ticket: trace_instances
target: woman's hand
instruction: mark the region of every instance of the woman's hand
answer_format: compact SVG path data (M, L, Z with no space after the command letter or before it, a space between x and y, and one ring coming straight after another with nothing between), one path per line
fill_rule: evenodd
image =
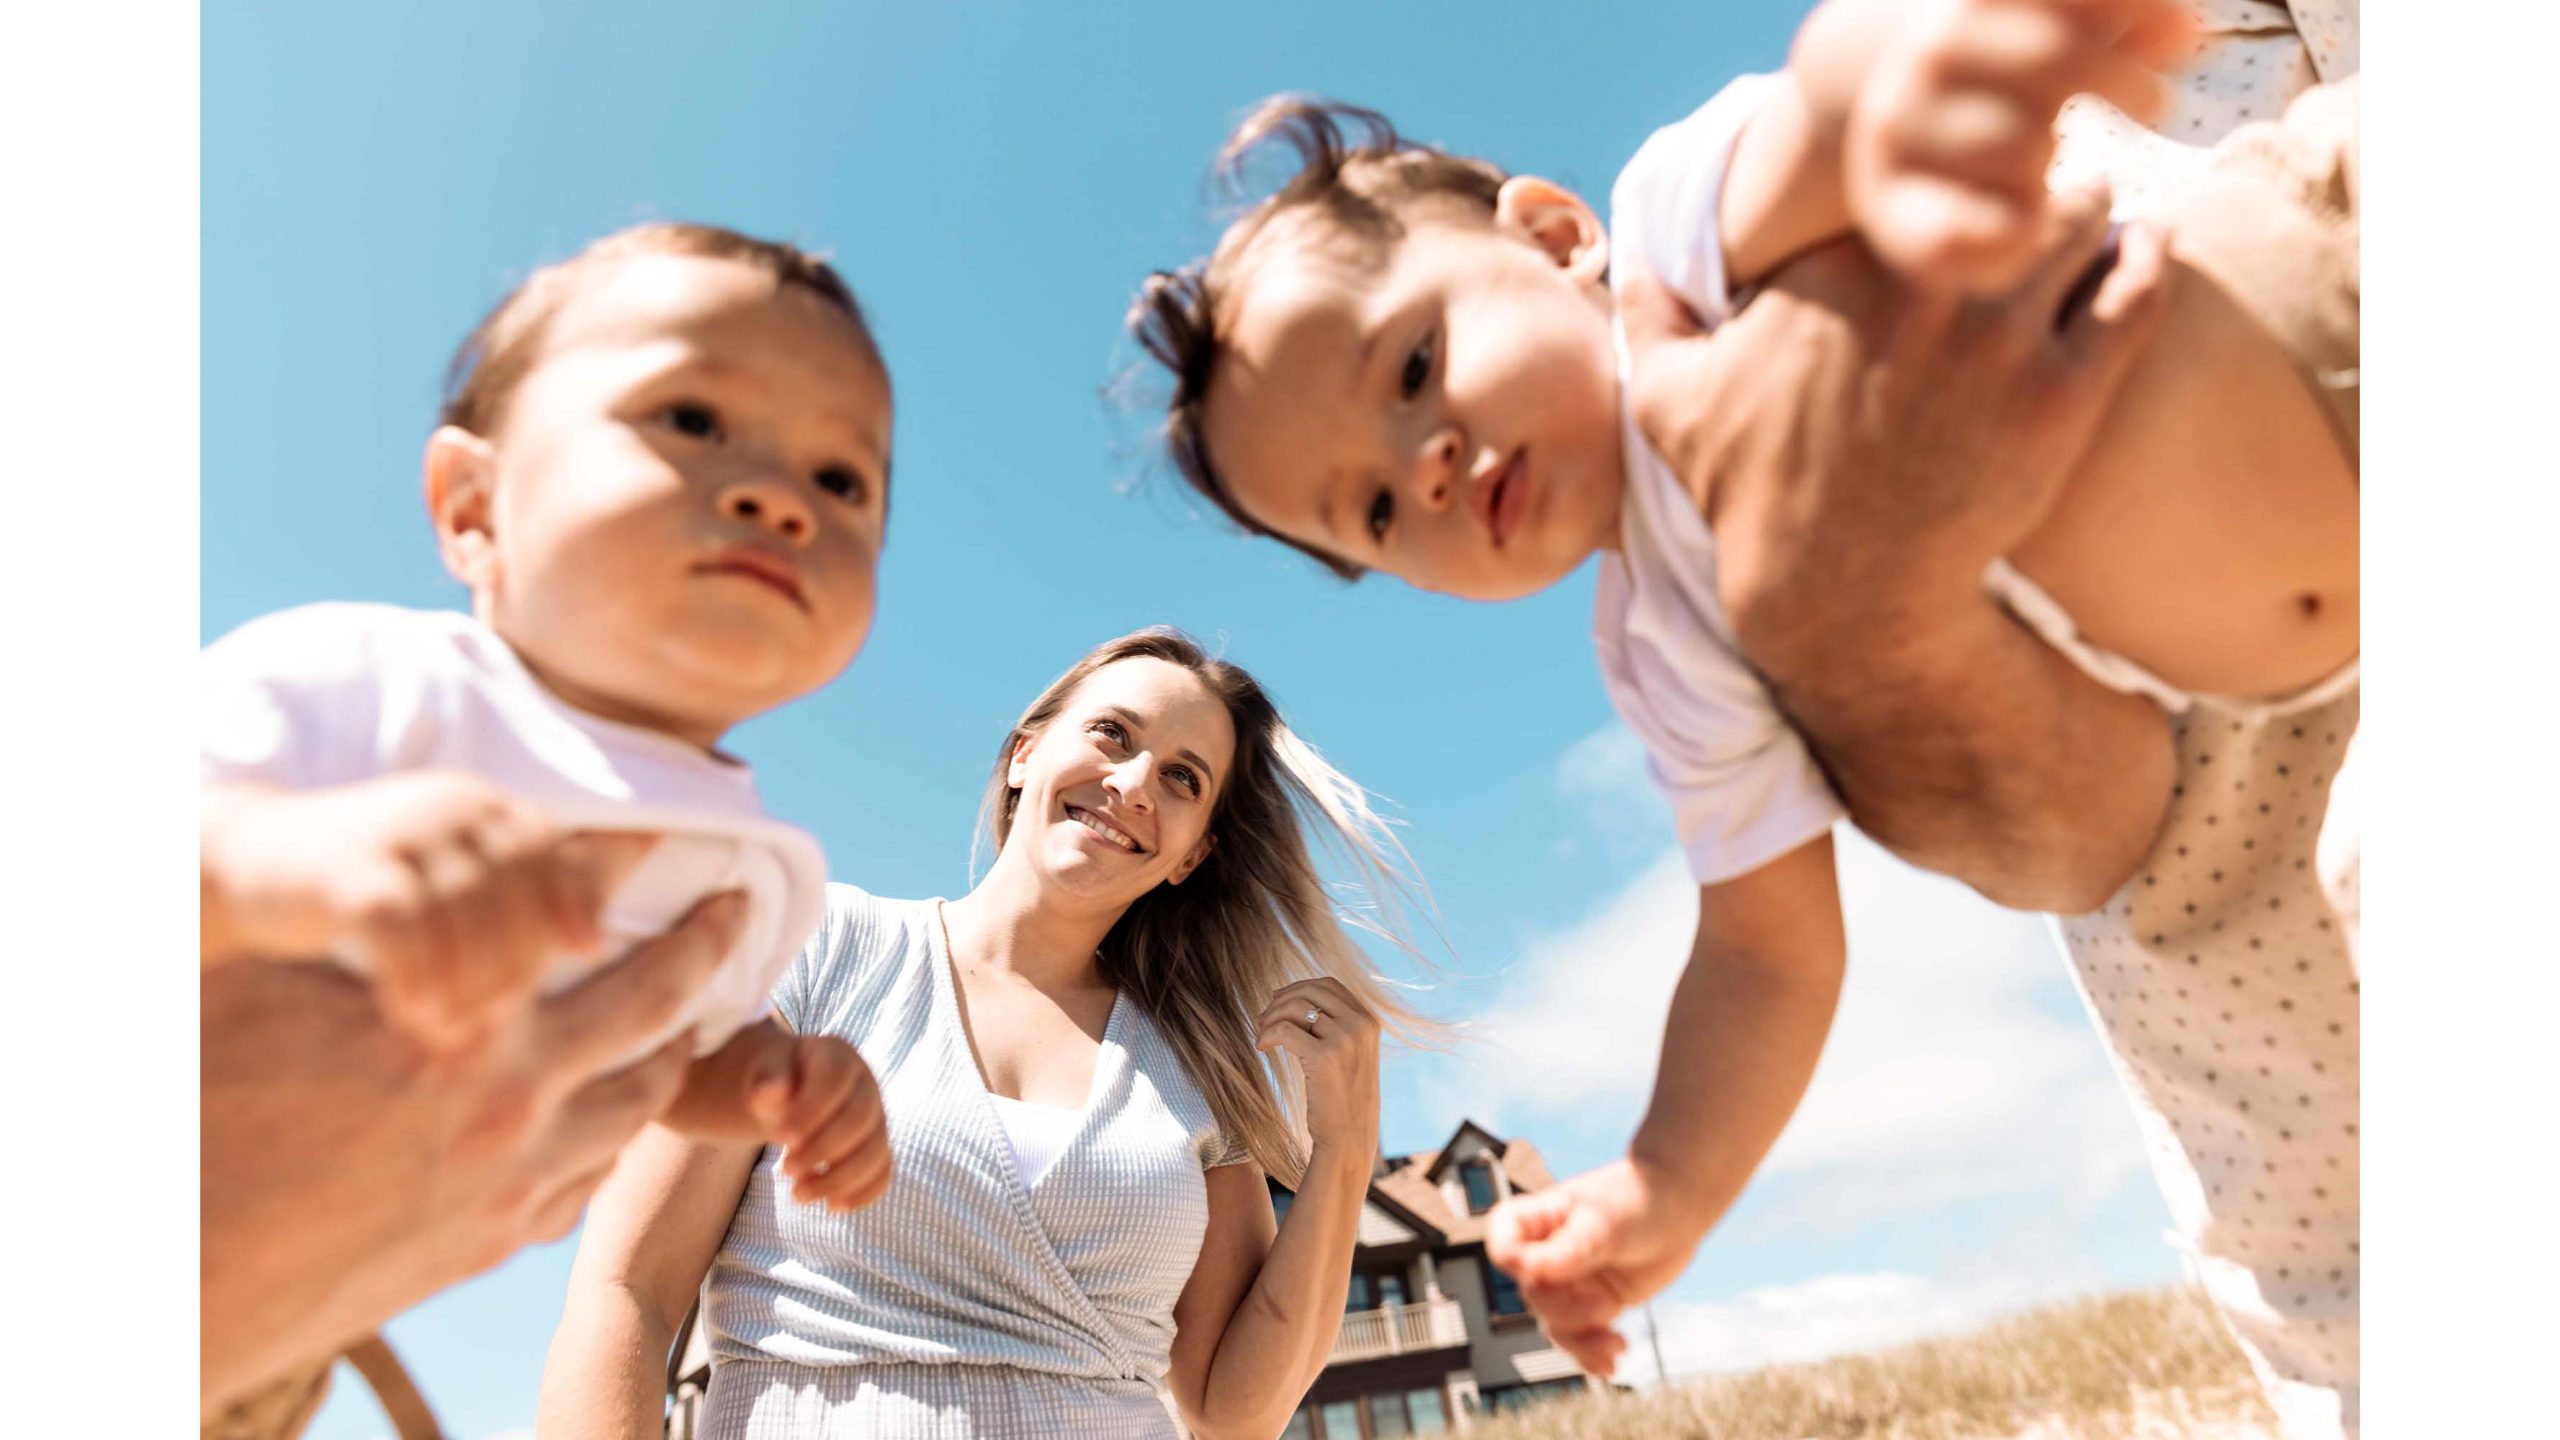
M1297 1057L1305 1077L1306 1115L1311 1142L1318 1149L1336 1149L1363 1156L1374 1155L1378 1140L1380 1100L1378 1020L1344 985L1328 976L1280 987L1257 1019L1257 1049L1265 1053L1284 1049Z

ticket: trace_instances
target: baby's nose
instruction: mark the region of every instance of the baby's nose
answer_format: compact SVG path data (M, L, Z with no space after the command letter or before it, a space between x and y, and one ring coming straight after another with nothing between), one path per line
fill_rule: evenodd
M1422 448L1417 464L1415 487L1416 497L1427 507L1434 510L1445 508L1452 500L1456 491L1461 444L1455 429L1443 429L1431 436Z
M761 527L794 544L805 544L815 537L815 518L805 500L789 485L766 479L734 482L721 492L718 503L722 515Z

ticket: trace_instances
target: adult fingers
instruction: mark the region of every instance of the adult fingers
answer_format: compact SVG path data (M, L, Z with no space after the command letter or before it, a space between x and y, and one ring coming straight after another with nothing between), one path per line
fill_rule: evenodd
M796 1181L841 1167L880 1137L884 1126L880 1106L856 1101L823 1118L804 1139L786 1143L783 1164L784 1175Z
M2011 284L2029 261L2028 237L2033 233L2042 198L2001 187L1962 183L1942 176L1911 173L1878 185L1869 203L1878 253L1914 282L1915 293L1944 294L1997 292Z
M1649 268L1633 256L1619 256L1617 262L1625 271L1616 283L1617 313L1631 349L1639 354L1662 341L1700 336L1706 331L1696 316Z
M606 902L658 843L656 834L621 831L578 831L562 837L554 848L558 900L571 927L562 932L577 937L566 942L591 950L601 942L601 919Z
M2190 6L2180 0L2082 0L2079 6L2085 22L2107 37L2113 48L2159 70L2171 70L2193 57L2204 32Z
M2085 282L2105 249L2110 229L2110 193L2103 183L2056 192L2036 239L2032 264L2014 293L2014 307L2022 332L2040 343L2051 329L2067 297Z
M1303 1065L1310 1066L1329 1052L1328 1042L1318 1038L1300 1021L1282 1019L1270 1023L1257 1032L1256 1049L1267 1053L1275 1049L1284 1049L1297 1056Z
M805 1203L823 1204L842 1211L861 1207L885 1192L893 1172L893 1158L884 1134L877 1133L868 1141L824 1163L824 1169L813 1168L806 1174L791 1177L792 1197Z
M1275 1014L1293 1012L1302 1018L1308 1009L1315 1009L1321 1018L1342 1022L1352 1030L1376 1029L1375 1012L1337 977L1323 976L1295 982L1276 991L1265 1013Z
M633 949L627 956L581 979L576 986L543 1002L536 1014L539 1052L551 1073L572 1078L594 1073L674 1023L727 956L745 919L745 896L733 890L702 900L673 929Z
M798 1146L812 1139L836 1118L849 1112L876 1117L880 1107L867 1068L854 1056L851 1047L839 1041L825 1047L803 1043L795 1057L792 1100L784 1115L780 1135L786 1146Z

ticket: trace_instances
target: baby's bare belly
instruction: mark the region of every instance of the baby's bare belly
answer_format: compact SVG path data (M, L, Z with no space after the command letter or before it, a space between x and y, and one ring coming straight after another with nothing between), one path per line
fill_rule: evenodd
M2359 496L2356 474L2306 381L2275 342L2205 275L2181 266L2162 330L2122 391L2051 518L2011 556L2012 563L2062 605L2088 640L2136 662L2182 690L2268 699L2301 689L2335 672L2358 654Z

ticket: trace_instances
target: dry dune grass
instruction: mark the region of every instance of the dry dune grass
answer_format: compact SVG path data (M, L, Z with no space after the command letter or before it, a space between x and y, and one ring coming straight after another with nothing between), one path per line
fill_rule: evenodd
M1478 1423L1470 1440L1885 1440L2079 1440L2083 1437L2195 1437L2199 1440L2263 1440L2274 1423L2242 1358L2201 1296L2181 1289L2123 1294L2027 1313L1964 1337L1926 1341L1868 1354L1704 1379L1653 1395L1594 1395Z

